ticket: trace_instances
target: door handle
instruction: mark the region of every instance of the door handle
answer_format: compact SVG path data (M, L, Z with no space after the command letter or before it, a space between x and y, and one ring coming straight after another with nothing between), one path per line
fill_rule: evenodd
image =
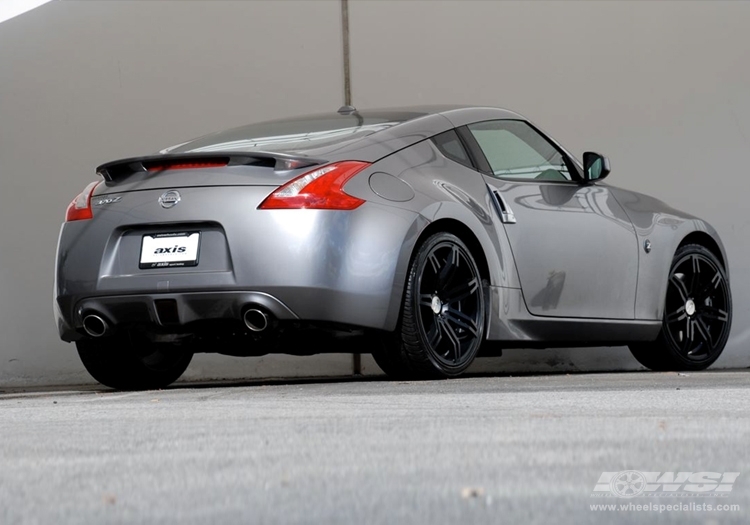
M492 190L491 193L494 197L495 203L502 222L508 224L514 224L517 222L514 213L500 193L496 190Z

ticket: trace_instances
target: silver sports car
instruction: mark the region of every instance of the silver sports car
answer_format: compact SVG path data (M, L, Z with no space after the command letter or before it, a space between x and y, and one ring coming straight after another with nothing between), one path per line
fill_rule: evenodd
M724 348L730 329L732 313L726 254L716 231L706 222L642 194L613 187L602 181L610 172L608 159L596 153L584 153L582 163L528 120L512 111L483 107L422 107L365 111L346 106L335 113L255 124L214 134L162 150L159 154L110 162L98 167L99 180L88 185L69 206L58 244L54 306L61 339L75 342L85 367L100 383L123 390L167 386L182 374L196 351L246 356L280 353L303 355L327 352L371 353L388 376L438 378L460 375L478 355L498 355L502 348L524 348L628 345L639 362L652 370L699 370L713 363Z

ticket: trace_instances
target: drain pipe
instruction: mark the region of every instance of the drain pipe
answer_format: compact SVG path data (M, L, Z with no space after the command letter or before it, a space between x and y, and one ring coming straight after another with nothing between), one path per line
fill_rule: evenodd
M341 0L342 40L343 51L344 103L344 107L352 107L351 84L350 59L350 43L349 20L349 4L348 0ZM352 367L353 366L353 375L361 375L362 369L361 358L361 354L355 353L353 357Z
M350 64L350 52L349 29L349 17L348 0L341 0L342 27L343 47L343 60L344 90L344 106L352 106L351 87Z

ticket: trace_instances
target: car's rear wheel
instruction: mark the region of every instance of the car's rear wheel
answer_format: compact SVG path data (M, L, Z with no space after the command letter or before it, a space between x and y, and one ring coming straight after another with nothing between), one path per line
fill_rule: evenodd
M477 264L472 254L465 244L453 234L441 232L431 236L420 246L412 262L404 295L400 322L393 342L380 353L374 355L376 361L388 375L398 378L441 378L458 376L468 368L476 356L483 339L485 326L485 299L483 281Z
M732 316L731 293L723 266L716 256L703 246L691 244L680 248L675 255L670 269L662 328L657 341L630 345L630 349L636 359L649 369L663 371L671 370L678 371L703 370L715 362L723 350L730 332Z
M163 388L177 380L187 368L193 356L192 352L169 344L134 340L124 334L122 337L105 337L94 339L87 339L76 342L79 355L85 367L92 377L105 386L121 390L142 390Z

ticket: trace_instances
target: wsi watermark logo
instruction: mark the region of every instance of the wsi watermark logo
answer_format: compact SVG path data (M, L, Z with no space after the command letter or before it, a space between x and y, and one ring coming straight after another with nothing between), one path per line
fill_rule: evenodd
M592 497L614 497L623 498L646 497L728 497L740 472L646 472L634 470L627 470L618 472L603 472L593 490Z

